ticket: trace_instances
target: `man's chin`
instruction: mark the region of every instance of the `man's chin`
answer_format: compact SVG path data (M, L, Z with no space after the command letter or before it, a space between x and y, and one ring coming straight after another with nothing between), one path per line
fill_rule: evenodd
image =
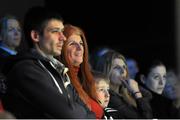
M54 52L53 56L60 56L61 54L61 52Z

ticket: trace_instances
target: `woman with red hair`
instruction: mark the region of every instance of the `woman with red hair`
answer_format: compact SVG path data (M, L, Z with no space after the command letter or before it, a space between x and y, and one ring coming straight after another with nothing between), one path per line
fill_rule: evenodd
M95 83L93 76L90 70L90 67L88 61L88 48L86 40L84 33L79 27L74 26L67 24L69 25L65 25L64 31L64 35L65 35L67 39L64 44L62 49L61 60L65 65L65 66L69 68L68 74L69 74L71 81L81 99L89 109L95 113L97 119L101 119L103 115L103 108L97 103Z

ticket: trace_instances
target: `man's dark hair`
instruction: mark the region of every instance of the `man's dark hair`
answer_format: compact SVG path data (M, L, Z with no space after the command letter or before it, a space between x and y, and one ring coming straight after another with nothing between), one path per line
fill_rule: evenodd
M23 27L25 38L29 47L31 48L35 45L33 45L33 40L32 42L30 32L33 30L37 31L38 33L39 31L39 34L43 35L43 31L47 24L50 20L55 19L59 20L63 22L63 20L59 13L58 13L55 11L53 11L44 7L38 6L34 7L33 7L29 9L24 18L24 25Z

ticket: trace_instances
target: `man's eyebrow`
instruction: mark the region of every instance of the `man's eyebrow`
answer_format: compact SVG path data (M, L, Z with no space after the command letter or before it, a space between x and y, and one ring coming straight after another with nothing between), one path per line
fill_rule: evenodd
M54 27L49 27L48 30L55 30L64 31L64 28Z

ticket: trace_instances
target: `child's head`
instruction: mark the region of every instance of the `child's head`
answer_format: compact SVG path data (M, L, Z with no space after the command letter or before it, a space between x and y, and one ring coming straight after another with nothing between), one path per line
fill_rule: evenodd
M109 90L109 80L107 76L102 73L95 71L93 71L93 73L95 81L97 96L99 104L104 108L108 106L109 101L110 97Z

